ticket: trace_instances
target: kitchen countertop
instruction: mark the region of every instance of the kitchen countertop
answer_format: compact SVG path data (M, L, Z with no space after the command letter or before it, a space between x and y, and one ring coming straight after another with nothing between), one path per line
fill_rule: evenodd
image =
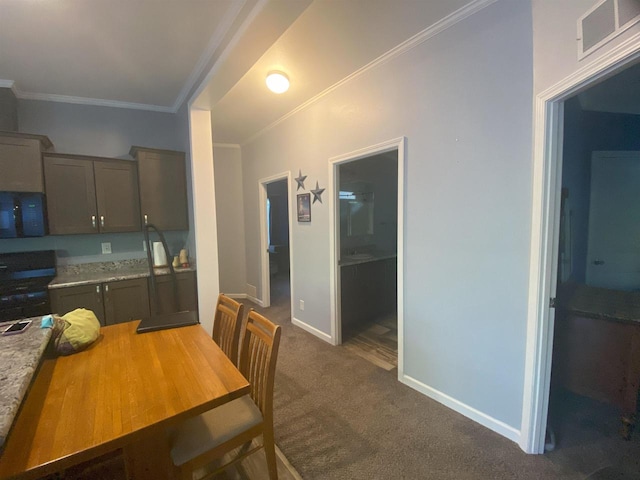
M17 412L38 367L41 359L52 333L51 328L40 329L41 316L28 319L33 322L23 333L7 336L0 336L0 364L2 368L0 375L0 446L3 445ZM0 326L0 330L15 322L2 322Z
M556 307L572 313L588 317L640 325L640 292L630 291L621 291L589 286L581 284L568 283L559 286L557 292Z
M361 264L371 262L383 260L397 257L397 252L374 252L370 253L355 254L354 256L342 255L339 264L341 267Z
M50 282L49 289L61 288L75 286L96 284L106 282L139 278L149 277L149 271L146 262L136 261L124 261L122 262L110 262L75 265L59 269L58 273L54 280ZM185 272L192 272L196 270L195 265L184 268L175 268L176 273ZM170 271L169 267L155 269L156 275L168 275Z

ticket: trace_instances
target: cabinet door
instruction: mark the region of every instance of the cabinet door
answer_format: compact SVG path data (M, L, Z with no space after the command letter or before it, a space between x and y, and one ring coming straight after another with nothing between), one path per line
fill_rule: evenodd
M50 235L94 233L98 232L98 225L93 168L93 162L84 160L60 157L49 157L44 155L44 170Z
M187 192L184 154L180 152L162 151L155 151L133 147L132 152L138 160L140 195L140 205L143 222L153 224L162 230L188 230Z
M103 161L94 161L95 188L100 232L106 233L111 232L124 232L139 231L141 226L140 220L139 201L137 182L137 171L136 164L131 161L118 161L107 160Z
M111 282L104 284L104 296L106 325L111 325L149 317L149 297L146 277L128 280Z
M50 298L53 312L63 315L77 308L84 308L93 311L103 327L105 324L105 319L101 285L83 285L79 286L67 287L50 290Z
M41 142L35 139L10 137L0 136L0 173L0 191L31 192L44 192L41 151Z
M181 310L197 311L197 285L195 272L181 272L176 274L179 304ZM158 293L157 297L159 305L159 314L170 313L178 311L178 307L174 303L173 285L169 274L156 277L157 291ZM151 304L151 311L155 311L155 306Z

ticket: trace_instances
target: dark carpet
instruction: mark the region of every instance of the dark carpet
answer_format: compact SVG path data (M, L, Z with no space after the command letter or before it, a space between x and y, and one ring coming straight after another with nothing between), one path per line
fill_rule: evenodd
M386 371L341 347L334 347L291 324L288 286L278 285L275 278L272 287L272 308L263 309L247 303L281 325L283 332L277 369L275 393L275 421L276 443L304 479L538 479L592 479L629 478L617 476L622 471L639 472L632 467L623 469L616 464L624 455L611 456L611 452L617 450L636 460L640 458L639 441L625 442L614 434L602 441L589 437L588 442L582 442L580 436L585 430L563 432L564 449L560 443L556 451L543 455L527 455L514 443L445 407L397 381L397 370Z

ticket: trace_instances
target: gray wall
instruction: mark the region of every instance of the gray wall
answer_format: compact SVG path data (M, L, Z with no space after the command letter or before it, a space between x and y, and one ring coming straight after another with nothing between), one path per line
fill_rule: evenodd
M44 101L18 100L19 128L21 132L47 135L53 143L56 152L111 157L130 158L128 154L132 145L175 150L184 150L188 140L188 129L182 117L172 114L117 108L90 106ZM0 240L0 252L52 249L57 251L60 264L118 260L133 258L142 258L146 255L142 248L142 233L122 233L118 234L53 236L34 239L16 239ZM168 232L168 241L173 251L181 249L187 241L188 232ZM101 252L101 242L111 242L113 254L102 256Z
M244 225L244 206L242 194L242 175L241 152L239 147L227 147L214 144L214 174L216 201L216 214L218 233L219 270L220 291L229 294L246 294L245 230Z
M531 200L532 39L530 2L499 1L405 53L353 79L243 147L243 161L248 283L260 285L260 255L257 180L288 170L295 176L300 168L307 177L307 185L328 186L328 158L402 136L407 136L404 304L404 381L435 396L447 397L468 413L477 412L497 429L501 424L517 432L521 422L526 334ZM293 224L293 317L326 334L330 334L329 249L330 245L328 203L313 204L311 224ZM305 300L305 311L298 310L300 299Z

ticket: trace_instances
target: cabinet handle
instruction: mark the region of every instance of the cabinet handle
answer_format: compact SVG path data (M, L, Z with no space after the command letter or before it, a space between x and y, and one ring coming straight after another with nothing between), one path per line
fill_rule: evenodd
M97 225L96 224L96 217L97 216L93 215L91 216L92 226L95 229Z
M105 225L105 220L104 215L101 215L100 218L100 223L101 227L104 227Z
M144 224L147 225L148 223L148 216L146 213L144 216Z

